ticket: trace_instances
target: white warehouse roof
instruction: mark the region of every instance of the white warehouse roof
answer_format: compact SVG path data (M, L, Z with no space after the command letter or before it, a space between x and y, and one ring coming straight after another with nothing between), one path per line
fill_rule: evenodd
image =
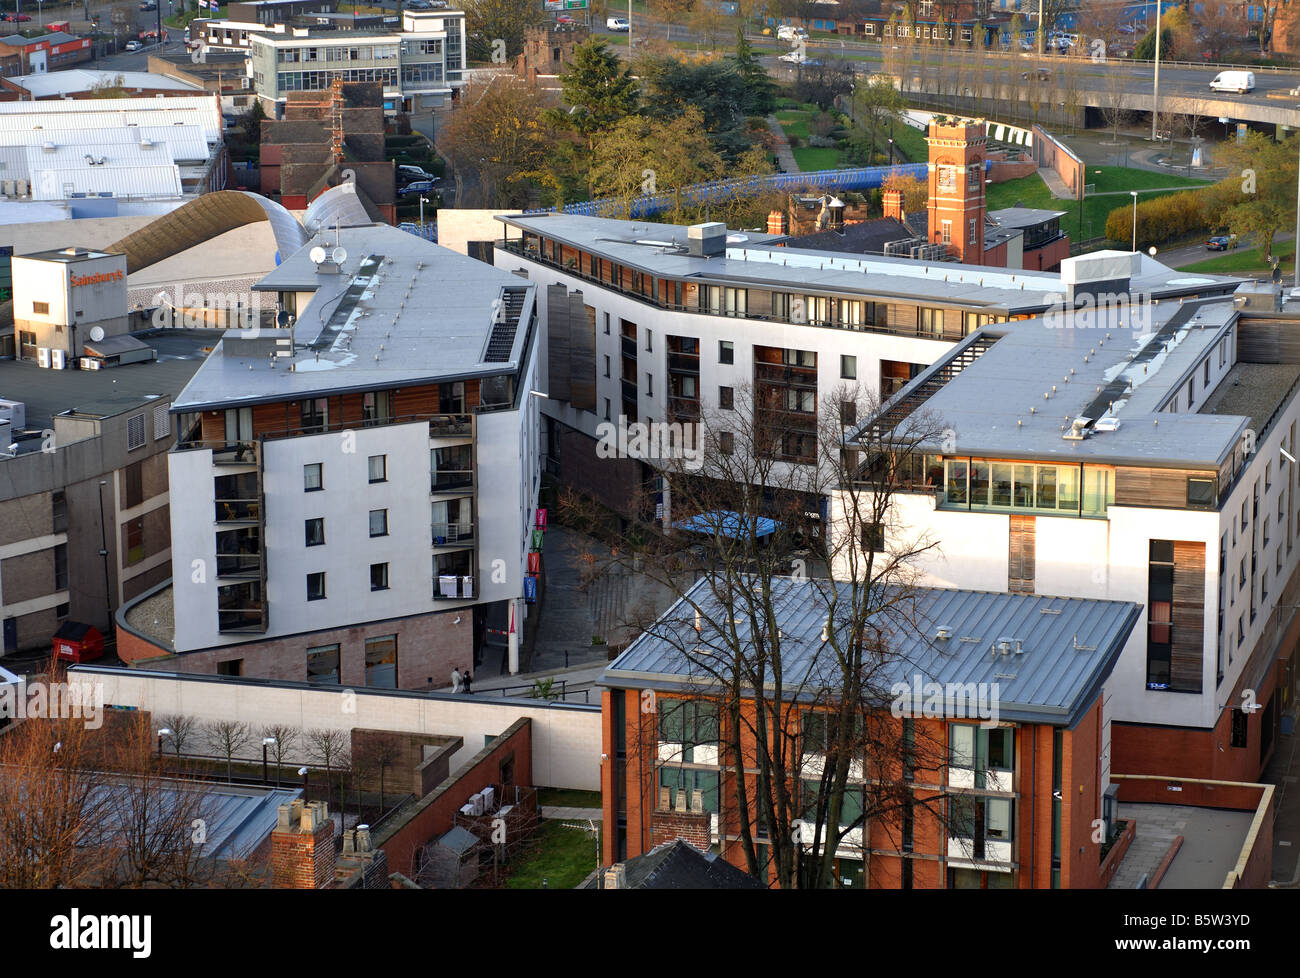
M181 92L202 92L202 87L172 76L144 71L110 71L80 68L73 68L57 71L31 74L10 78L11 83L24 89L35 98L40 99L72 93L89 91L98 85L120 86L128 91L135 89L170 90Z
M26 147L26 162L33 200L62 200L81 193L90 196L108 194L117 197L179 197L182 193L181 174L165 142L145 145L135 141L93 145L88 141L81 144L34 146Z
M16 131L76 129L91 135L97 130L114 129L130 126L168 126L178 124L199 126L208 144L220 143L222 136L222 119L218 96L204 95L148 98L82 99L30 102L0 102L0 143L9 143L8 134Z

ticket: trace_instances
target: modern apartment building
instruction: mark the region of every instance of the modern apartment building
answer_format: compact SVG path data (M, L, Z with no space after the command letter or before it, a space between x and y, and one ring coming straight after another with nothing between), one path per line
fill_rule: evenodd
M847 831L835 852L838 888L1092 888L1104 886L1118 859L1106 856L1118 829L1101 748L1109 725L1102 686L1142 613L1133 602L921 588L914 593L916 629L893 629L888 667L872 679L897 698L881 708L892 716L900 742L917 745L911 762L904 756L870 762L888 765L879 776L905 788L908 801L864 821L863 763L856 763L840 819ZM610 665L603 675L603 864L622 862L679 837L745 869L731 728L719 686L708 679L729 641L711 637L709 623L729 617L713 591L717 581L701 581ZM821 674L831 653L826 641L827 609L821 583L781 578L772 582L787 699L771 708L795 712L789 728L799 731L791 787L798 810L808 812L826 756L827 705L802 690L805 677ZM769 828L756 816L750 825L761 865L768 861ZM809 843L817 834L815 819L808 813L792 825ZM753 752L751 727L740 735L743 751ZM704 625L691 621L699 608Z
M1254 781L1270 757L1283 714L1296 709L1295 647L1300 638L1296 437L1300 414L1300 356L1294 347L1295 311L1278 312L1274 295L1236 294L1177 302L1125 302L976 331L917 377L858 431L858 446L887 444L892 430L920 408L946 428L903 475L887 527L849 527L838 502L833 508L834 533L852 534L857 546L893 546L926 533L939 544L919 559L925 582L938 586L1119 599L1144 606L1143 627L1133 633L1107 684L1107 709L1114 722L1110 765L1116 772ZM1129 295L1128 275L1139 271L1139 256L1113 253L1087 259L1107 268L1107 291ZM1071 300L1083 300L1087 285L1077 284Z
M1038 316L1063 301L1080 259L1067 259L1062 273L1034 272L785 248L782 236L728 231L721 223L684 227L555 214L500 216L506 236L494 246L493 260L498 268L520 272L539 285L547 381L548 454L562 479L582 486L616 509L628 506L631 486L653 478L650 466L626 460L596 463L598 425L620 421L689 421L729 410L744 390L776 382L793 435L814 431L820 404L836 403L836 393L855 386L860 394L890 396L982 326ZM1213 276L1183 277L1143 255L1129 285L1164 302L1188 296L1231 292L1239 280ZM805 458L806 447L787 445L790 460Z
M316 91L327 89L336 77L346 81L376 81L382 83L386 112L419 112L441 106L463 84L462 73L465 67L465 12L448 8L429 12L403 11L400 30L330 30L323 28L291 28L283 32L256 32L249 35L249 70L257 93L271 117L278 117L287 92Z
M230 329L172 406L179 440L169 459L171 486L190 503L173 517L172 634L139 630L123 643L122 655L161 669L400 688L443 686L453 666L469 667L480 654L490 620L511 631L512 655L523 623L523 596L540 476L534 387L538 362L533 285L383 224L318 235L255 286L276 296L286 327L248 337Z

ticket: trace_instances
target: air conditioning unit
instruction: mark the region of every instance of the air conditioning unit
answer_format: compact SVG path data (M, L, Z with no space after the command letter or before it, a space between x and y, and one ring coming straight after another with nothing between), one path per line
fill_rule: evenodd
M67 356L65 351L60 348L54 348L50 350L51 360L51 368L58 370L66 369L67 365Z
M37 352L37 357L38 365L42 368L48 369L50 366L50 348L38 347Z
M17 429L22 429L26 427L25 406L24 402L0 399L0 421L8 421Z
M100 369L100 362L97 358L91 357L83 357L79 359L79 366L81 370L96 370Z
M24 197L28 196L29 182L25 179L20 179L16 181L16 195L19 197Z
M0 189L5 197L11 197L15 196L16 181L12 179L7 179L0 182Z

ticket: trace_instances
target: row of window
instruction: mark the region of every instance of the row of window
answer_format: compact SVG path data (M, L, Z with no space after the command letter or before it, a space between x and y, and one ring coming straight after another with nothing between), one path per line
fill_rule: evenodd
M949 459L942 463L942 505L972 508L1005 508L1103 517L1115 499L1114 470L1097 466L1013 464ZM940 474L937 456L926 456L926 486L936 486Z
M277 60L282 63L336 62L394 60L398 58L398 46L394 44L360 46L328 46L278 49Z
M396 89L398 80L398 72L395 68L368 68L303 71L278 73L277 86L279 92L300 91L320 91L328 88L336 77L346 82L379 82L390 89Z
M317 572L306 575L307 601L325 600L327 596L326 584L327 580L327 572ZM370 591L380 591L389 589L389 566L388 562L369 564Z
M304 464L304 491L309 492L323 490L323 463L316 462ZM368 456L367 460L368 474L368 480L369 484L383 483L387 481L387 455L382 455Z
M367 687L397 689L397 634L366 639L364 650L365 682ZM340 671L340 645L335 643L311 647L306 650L306 670L308 683L320 685L337 685L341 684Z

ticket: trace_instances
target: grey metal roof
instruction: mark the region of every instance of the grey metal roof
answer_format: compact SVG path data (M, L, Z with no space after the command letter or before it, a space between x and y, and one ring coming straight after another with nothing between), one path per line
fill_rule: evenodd
M1151 320L1135 331L1130 307L1091 309L1092 327L1076 311L1061 313L1055 321L1045 318L983 328L911 382L894 400L900 402L938 373L967 346L985 337L997 337L990 347L924 402L924 408L949 437L945 455L1177 467L1216 468L1226 459L1250 420L1243 416L1161 411L1186 382L1198 362L1226 333L1237 314L1231 299L1182 304L1170 301L1146 306ZM1118 429L1094 431L1081 442L1062 438L1074 418L1095 416L1099 395L1123 386L1126 378L1132 382L1131 390L1107 401L1103 413L1119 421ZM1176 318L1187 318L1160 351L1152 352L1151 337Z
M1067 212L1053 210L1018 207L1012 207L988 211L986 215L1000 226L1006 228L1024 228L1037 226L1053 219L1064 216Z
M1141 605L1129 602L918 587L891 611L880 613L872 623L889 631L892 657L871 682L879 688L899 683L985 684L996 691L999 718L1072 727L1090 707L1141 615ZM612 687L705 692L713 685L708 669L722 661L709 646L725 657L726 645L716 642L710 622L724 620L724 610L706 579L701 579L602 673L601 683ZM804 688L800 698L813 700L815 687L835 688L835 655L821 637L833 588L847 601L849 583L774 577L772 584L776 623L780 630L785 690ZM1019 640L1022 654L991 654L1001 638ZM938 641L934 637L940 625L949 628L952 637ZM743 641L749 630L744 618L734 626ZM694 632L696 607L702 612L701 632Z
M708 259L685 254L687 229L681 226L550 213L537 215L500 215L496 219L511 227L538 233L654 275L738 286L833 294L860 294L881 298L919 299L968 307L983 305L994 311L1030 313L1047 308L1066 291L1058 273L875 256L859 256L776 245L786 239L756 232L729 232L726 254ZM1131 283L1132 290L1162 296L1191 293L1207 285L1234 286L1240 279L1224 276L1185 277L1143 254L1139 274Z
M260 291L317 292L310 304L300 309L295 328L294 371L282 363L273 367L267 356L229 354L221 343L173 405L173 411L191 411L225 405L290 400L312 393L387 389L415 382L459 379L507 374L517 368L525 354L526 329L517 329L505 359L488 362L486 355L493 324L493 305L508 287L524 291L520 325L532 315L535 287L521 278L384 224L319 232L254 287ZM309 254L317 245L330 252L340 245L347 254L337 274L321 272Z

